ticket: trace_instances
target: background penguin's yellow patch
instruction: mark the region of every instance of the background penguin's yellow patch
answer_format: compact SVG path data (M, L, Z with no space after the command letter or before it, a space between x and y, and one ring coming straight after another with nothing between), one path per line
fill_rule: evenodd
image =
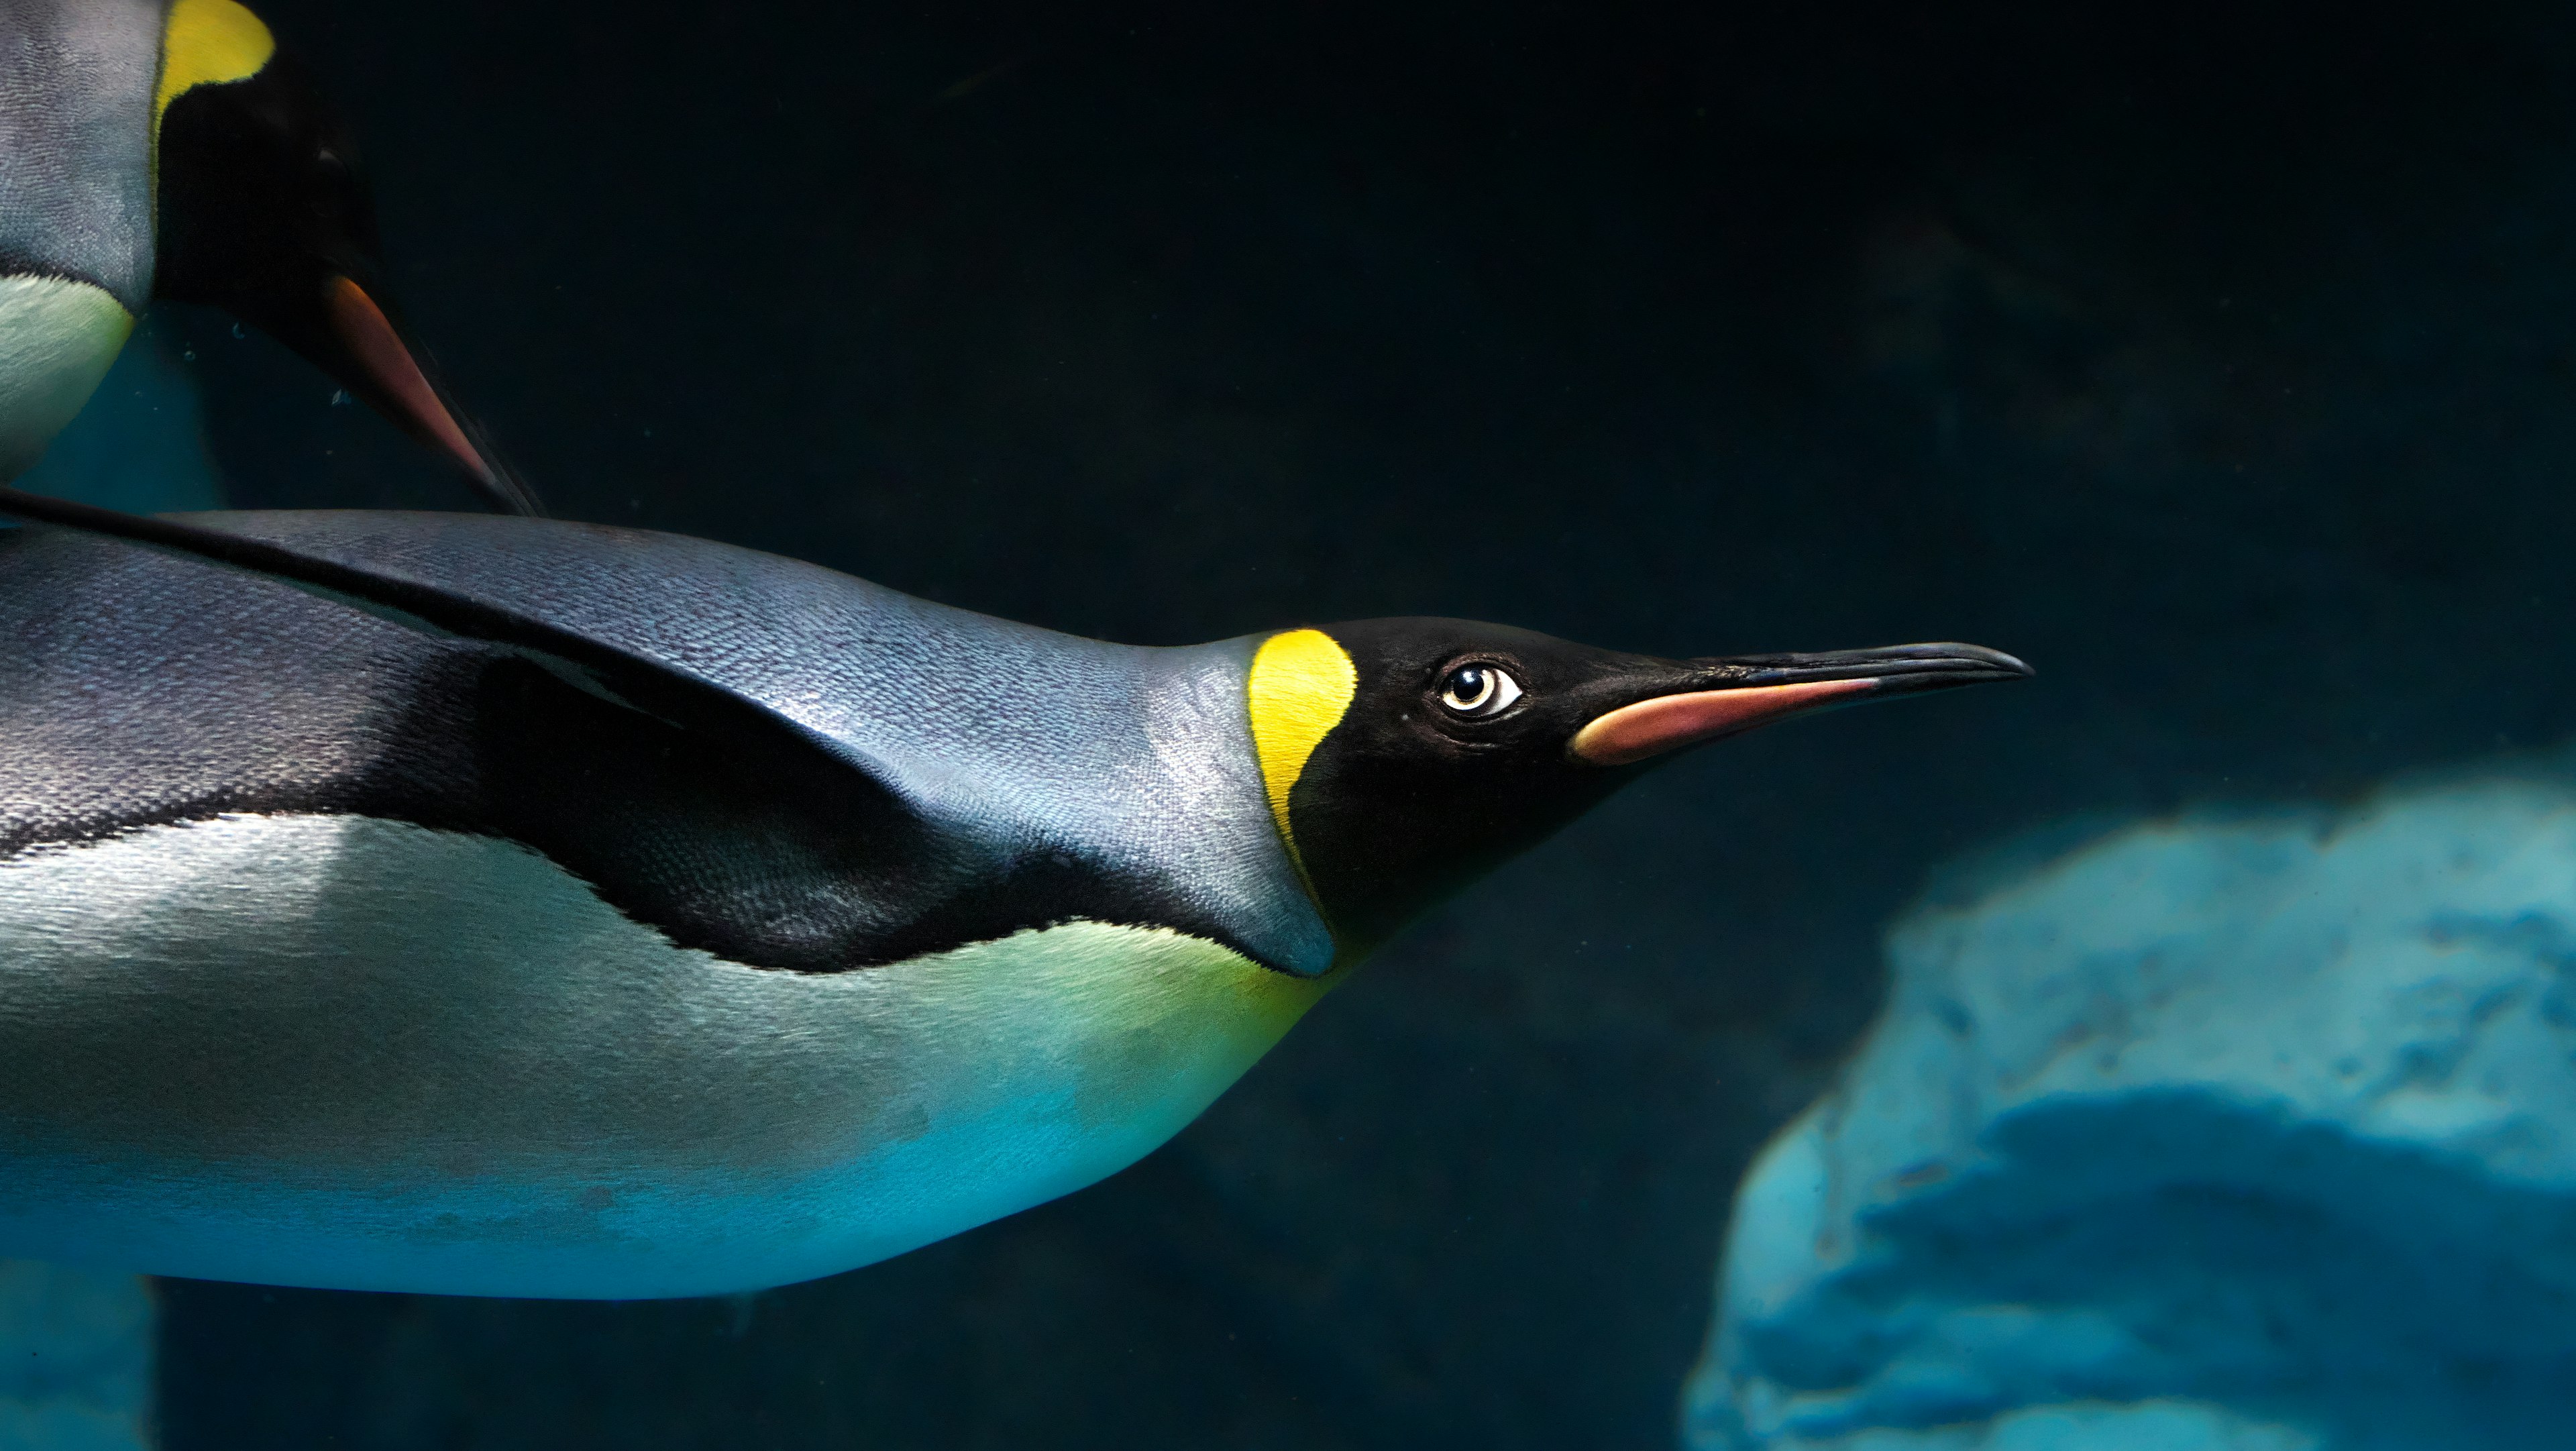
M1316 747L1342 718L1355 694L1356 668L1346 651L1326 633L1311 628L1277 634L1260 645L1246 682L1249 713L1255 747L1276 824L1302 877L1306 871L1294 838L1289 815L1289 795Z
M234 0L174 0L165 28L160 80L155 99L155 129L170 103L193 86L242 80L258 74L275 54L274 38L265 23Z

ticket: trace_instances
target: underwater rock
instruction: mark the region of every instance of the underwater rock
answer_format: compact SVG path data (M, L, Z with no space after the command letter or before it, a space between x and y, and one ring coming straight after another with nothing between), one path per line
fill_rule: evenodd
M2545 780L2484 779L2396 787L2353 809L2139 825L1954 906L1921 908L1891 934L1892 999L1840 1086L1774 1141L1747 1176L1723 1260L1717 1324L1684 1398L1684 1441L1702 1451L2352 1450L2563 1446L2576 1408L2576 791Z
M0 1261L0 1447L8 1451L137 1451L150 1445L155 1307L147 1282L138 1276L22 1261Z

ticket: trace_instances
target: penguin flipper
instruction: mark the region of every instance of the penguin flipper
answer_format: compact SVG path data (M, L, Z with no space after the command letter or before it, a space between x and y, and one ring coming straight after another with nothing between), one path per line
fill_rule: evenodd
M569 665L616 702L684 723L735 723L748 712L795 732L820 750L839 756L833 745L754 701L643 655L433 584L392 576L271 541L232 534L173 519L135 514L0 486L0 514L157 548L295 586L435 633L513 647L547 664Z
M135 515L0 487L0 514L169 553L266 580L435 638L494 648L474 707L506 746L485 767L490 789L469 805L349 810L518 840L585 880L613 906L688 946L755 967L827 972L870 966L1027 924L946 921L941 906L975 867L864 759L762 703L662 661L448 588L171 518Z

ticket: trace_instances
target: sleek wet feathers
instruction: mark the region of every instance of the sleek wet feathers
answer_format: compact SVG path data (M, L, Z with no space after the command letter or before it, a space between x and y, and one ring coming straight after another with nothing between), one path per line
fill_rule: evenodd
M1334 948L1280 844L1244 718L1247 641L1169 650L1106 646L921 602L819 568L691 539L520 519L363 513L198 516L196 522L290 543L302 559L362 564L380 597L415 585L416 614L124 541L37 527L0 533L0 861L0 1249L212 1278L471 1293L632 1296L742 1289L846 1269L1083 1186L1160 1144L1246 1069L1321 993Z
M1179 649L1110 646L928 604L818 568L707 542L584 525L454 515L268 514L146 519L0 490L0 508L55 524L0 534L0 1171L0 1250L181 1274L363 1288L625 1297L749 1288L860 1265L1092 1182L1160 1144L1226 1088L1401 917L1579 813L1651 757L1827 703L2027 677L2012 657L1957 643L1670 662L1453 619L1363 621Z
M1333 949L1279 844L1242 718L1247 641L1170 650L1105 645L937 606L809 565L690 539L571 524L533 525L471 516L315 513L201 517L525 619L661 666L604 681L547 653L452 634L218 565L53 530L20 531L0 548L0 850L17 851L226 812L348 812L500 837L540 850L672 940L754 965L811 972L854 969L1080 916L1187 930L1294 973L1322 972ZM654 698L691 681L716 690Z

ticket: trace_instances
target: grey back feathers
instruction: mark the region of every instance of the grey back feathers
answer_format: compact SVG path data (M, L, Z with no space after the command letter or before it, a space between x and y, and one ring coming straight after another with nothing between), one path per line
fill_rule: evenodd
M91 283L111 293L130 313L141 313L149 297L153 271L153 111L166 13L161 0L0 0L0 274L35 274Z
M195 516L195 522L337 566L451 623L133 544L36 529L0 543L0 851L19 851L231 812L341 812L503 837L536 848L675 941L753 965L817 972L867 966L1074 918L1183 929L1295 974L1327 969L1333 945L1278 842L1245 724L1243 681L1252 642L1153 650L1084 640L919 601L831 571L704 541L583 525L449 515L287 513Z

